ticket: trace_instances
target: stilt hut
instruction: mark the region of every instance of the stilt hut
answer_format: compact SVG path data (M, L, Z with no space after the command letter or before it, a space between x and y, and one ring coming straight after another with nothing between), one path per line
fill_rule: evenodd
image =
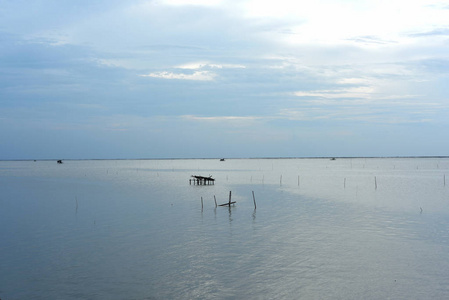
M188 179L191 186L193 182L193 185L214 185L214 182L215 180L211 175L208 177L194 175L190 176L194 179Z

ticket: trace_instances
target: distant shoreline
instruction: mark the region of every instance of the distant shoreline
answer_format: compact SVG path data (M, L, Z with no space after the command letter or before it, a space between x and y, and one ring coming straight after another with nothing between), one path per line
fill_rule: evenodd
M347 156L324 156L320 157L244 157L224 158L228 160L251 159L368 159L376 159L397 158L401 159L412 158L431 159L429 158L449 158L449 156L353 156L355 157ZM61 159L64 161L104 161L121 160L125 161L138 160L218 160L223 157L217 157L215 158L104 158L72 159ZM56 161L62 158L54 158L52 159L0 159L0 161Z

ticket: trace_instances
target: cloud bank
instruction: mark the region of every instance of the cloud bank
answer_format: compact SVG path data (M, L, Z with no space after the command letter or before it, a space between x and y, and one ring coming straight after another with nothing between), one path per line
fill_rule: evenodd
M20 1L3 2L0 11L0 136L6 146L0 149L0 159L65 157L70 158L197 157L196 148L203 147L201 156L214 157L243 156L306 156L447 155L448 143L446 133L449 102L449 52L447 40L449 29L449 10L445 1L340 1L321 0L312 2L229 0L79 1L75 3L47 1L28 2ZM81 145L91 144L91 152ZM237 142L239 147L229 147Z

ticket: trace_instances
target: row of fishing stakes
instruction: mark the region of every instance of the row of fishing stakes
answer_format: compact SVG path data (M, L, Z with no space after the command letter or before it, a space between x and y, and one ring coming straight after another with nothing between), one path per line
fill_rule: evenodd
M378 186L377 183L377 178L378 177L374 176L374 184L376 191ZM443 178L443 186L446 186L446 176L444 173ZM299 188L300 185L300 178L299 174L297 180L298 178L297 184ZM344 179L344 188L346 188L346 176ZM280 177L280 184L282 187L282 174Z
M229 195L229 199L228 203L217 205L216 197L214 194L214 197L215 207L220 206L228 206L230 207L231 205L236 203L235 201L231 201L232 193L230 190ZM254 191L252 191L252 195L254 204L254 208L256 209L256 202L255 198ZM378 177L374 176L374 184L376 191L377 189L377 178ZM443 183L445 187L446 185L446 178L445 173L443 177ZM202 211L204 206L203 203L203 197L201 197L201 203ZM346 188L346 176L344 179L344 188ZM298 176L298 186L300 186L300 176ZM282 174L280 177L280 185L282 185ZM78 208L78 203L76 203L76 208Z
M214 194L214 197L215 207L220 206L230 206L236 203L236 201L233 201L231 200L232 196L232 191L230 191L229 194L229 200L228 202L223 204L217 205L216 197ZM252 195L253 199L254 207L256 210L256 203L254 191L252 191ZM203 197L201 197L201 205L202 211L204 206L203 201Z
M377 178L378 177L374 176L374 186L377 191L378 184L377 186ZM446 176L444 173L443 178L443 185L446 186ZM299 188L300 186L300 177L298 174L297 179L297 184ZM280 186L282 186L282 175L280 175L279 182ZM346 176L344 179L344 183L343 185L345 189L346 187ZM262 184L264 184L264 175L262 178ZM253 177L251 175L250 180L252 182ZM227 179L228 181L228 178Z

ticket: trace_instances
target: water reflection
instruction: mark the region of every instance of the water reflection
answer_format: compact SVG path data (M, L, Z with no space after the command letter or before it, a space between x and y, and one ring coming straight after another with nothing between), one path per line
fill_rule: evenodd
M359 298L370 299L402 298L407 299L447 299L449 295L449 226L447 198L449 189L440 188L442 175L434 176L440 181L434 184L432 168L423 173L403 162L389 169L373 166L374 162L386 165L383 160L314 160L231 160L216 166L210 161L169 161L67 162L63 167L37 162L41 167L26 167L21 163L11 163L10 174L0 173L0 189L2 193L0 217L0 299L30 299L37 295L42 299L75 298L144 298L177 299L183 298L220 299L293 299ZM186 189L185 181L191 174L191 165L208 173L211 168L218 179L214 187ZM232 188L238 205L212 209L211 203L207 199L199 215L199 198L212 199L213 195L226 193ZM449 170L449 160L441 160L438 173ZM258 220L251 193L253 189L257 194ZM78 295L73 295L73 286L83 286ZM374 192L373 181L375 175L379 181L378 189ZM278 187L280 172L283 176L282 187ZM262 177L262 184L254 179ZM417 160L423 165L428 160Z

